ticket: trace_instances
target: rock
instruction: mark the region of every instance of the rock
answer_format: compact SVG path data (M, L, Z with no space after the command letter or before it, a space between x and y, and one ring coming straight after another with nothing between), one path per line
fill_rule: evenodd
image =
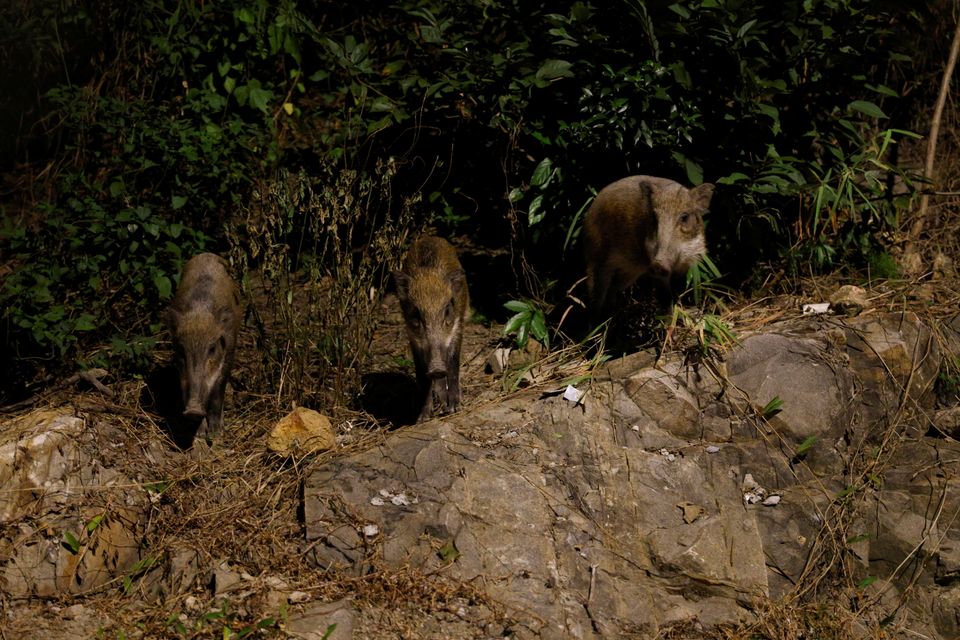
M775 596L790 593L821 538L822 518L849 482L849 441L858 444L880 416L878 398L901 419L915 392L924 404L939 360L927 331L911 314L875 314L840 320L809 317L771 327L767 334L744 337L727 359L728 387L667 356L654 364L644 356L619 363L620 379L610 366L593 379L588 402L575 410L558 394L524 394L439 421L391 432L377 448L328 461L308 478L304 490L304 515L311 560L321 566L367 572L375 559L387 568L416 567L440 580L483 581L487 594L516 614L502 626L520 638L614 638L640 628L652 635L675 622L708 626L745 620L752 614L741 605L757 594ZM935 522L931 491L946 492L943 513L954 513L960 501L946 479L960 475L942 466L960 458L941 440L941 453L934 457L930 446L902 447L884 478L884 497L852 525L848 551L865 575L890 575L926 534L941 542L917 587L932 590L956 580L958 533ZM760 409L775 396L784 401L780 414L760 419ZM910 391L892 403L898 382ZM798 453L798 446L812 436L813 445ZM890 369L879 375L889 355Z
M863 288L853 285L843 285L829 298L830 310L837 315L854 316L858 315L870 307L866 292Z
M356 611L347 599L334 602L314 605L309 607L301 613L291 615L286 626L286 630L292 637L304 640L352 640L355 623Z
M936 630L944 638L955 638L960 637L960 584L956 584L942 593L937 593L932 600L932 611L933 623Z
M934 386L939 372L940 351L932 333L911 311L863 316L847 321L845 332L846 354L850 369L855 375L861 390L859 401L863 434L870 434L875 427L884 428L889 416L900 415L902 419L918 411L931 411L935 400Z
M302 456L321 451L332 449L336 444L336 436L329 418L313 410L302 407L298 407L278 422L268 435L267 445L270 450L281 455L293 455Z
M137 484L95 459L96 445L86 419L69 410L36 410L14 419L4 419L0 429L0 590L14 597L39 596L47 597L92 590L124 574L139 560L138 528L146 508L146 494L125 489ZM118 495L124 493L128 499L106 501L112 487ZM14 531L7 525L20 522L18 530Z
M241 588L243 580L241 573L233 568L227 561L223 561L213 570L209 578L209 584L214 596L221 596L235 590Z
M485 371L494 375L500 376L506 370L508 366L511 349L510 347L500 347L493 350L488 357L485 363Z
M956 439L960 439L960 406L954 406L937 411L934 416L933 421L933 427L941 434Z
M839 459L834 443L843 435L852 421L855 395L852 377L847 369L845 356L831 341L821 337L810 337L797 332L771 333L746 337L730 354L727 363L728 378L732 388L730 392L735 402L747 405L741 410L759 416L766 405L777 398L782 402L779 412L756 421L755 437L768 437L775 440L784 439L793 449L806 441L814 442L806 455L807 468L820 474L834 468Z
M938 280L951 279L956 277L956 269L952 258L947 254L938 251L934 258L933 263L932 276L933 280Z

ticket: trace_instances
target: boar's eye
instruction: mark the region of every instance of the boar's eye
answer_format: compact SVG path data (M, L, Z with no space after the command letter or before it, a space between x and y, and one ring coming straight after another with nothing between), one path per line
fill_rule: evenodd
M422 327L423 323L421 314L419 309L414 309L410 315L409 319L412 329L418 330Z
M216 341L211 343L208 349L207 356L212 357L216 355L218 348L220 342Z
M449 324L452 320L454 309L454 302L452 298L446 306L444 313L445 321Z
M679 225L683 226L687 226L689 222L691 217L689 213L684 213L679 216L678 221Z

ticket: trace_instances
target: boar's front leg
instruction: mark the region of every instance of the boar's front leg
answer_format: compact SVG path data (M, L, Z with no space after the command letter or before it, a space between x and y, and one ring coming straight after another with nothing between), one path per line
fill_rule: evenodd
M416 422L422 422L431 418L433 411L433 406L434 380L427 375L427 367L425 362L425 358L416 353L414 359L416 372L417 386L421 396L420 411Z
M446 363L447 367L446 379L442 381L445 387L445 400L444 402L447 412L452 413L458 411L462 397L459 378L460 360L460 345L455 345L451 350Z
M208 443L212 444L214 439L218 437L222 429L223 419L223 408L226 382L225 378L223 381L219 382L211 389L208 405L205 436Z

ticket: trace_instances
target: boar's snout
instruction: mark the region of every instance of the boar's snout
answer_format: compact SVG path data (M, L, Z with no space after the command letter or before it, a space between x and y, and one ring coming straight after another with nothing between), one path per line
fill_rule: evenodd
M666 259L657 259L652 262L650 269L653 275L657 277L664 278L671 274L671 266Z
M206 417L206 412L201 406L197 405L191 405L186 408L183 413L184 417L195 418L202 418Z
M442 356L443 350L436 345L432 347L430 357L428 361L427 372L427 377L434 380L443 378L447 376L447 368L445 360Z

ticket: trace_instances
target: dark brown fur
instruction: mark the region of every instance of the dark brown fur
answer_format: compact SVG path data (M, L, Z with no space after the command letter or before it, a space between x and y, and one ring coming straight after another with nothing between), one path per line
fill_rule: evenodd
M667 284L675 277L683 275L705 254L704 217L715 187L707 182L690 190L671 180L649 176L631 176L612 183L600 191L585 217L583 232L591 316L595 325L610 316L618 293L635 282L640 276L649 273Z
M414 359L417 379L422 396L418 422L432 417L435 399L449 412L457 412L461 399L459 372L463 326L466 322L469 308L469 296L465 275L454 248L444 239L427 236L418 239L408 250L402 269L392 274L403 314Z
M212 441L222 428L224 391L232 367L237 335L241 321L241 307L235 283L229 275L225 261L215 254L205 253L192 257L184 267L177 291L165 318L173 342L180 379L185 416L205 421L198 433L203 433L208 441Z

